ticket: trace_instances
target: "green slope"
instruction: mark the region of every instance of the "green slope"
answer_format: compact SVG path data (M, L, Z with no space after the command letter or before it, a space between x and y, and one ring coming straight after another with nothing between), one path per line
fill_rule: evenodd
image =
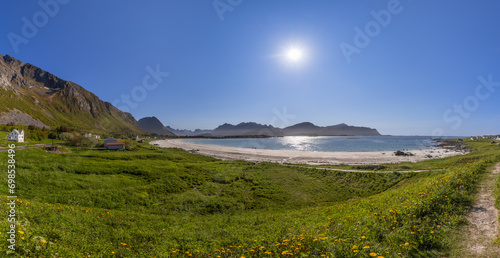
M25 64L9 56L0 56L0 112L18 111L30 116L35 119L50 127L56 127L62 125L80 130L100 132L130 134L128 133L144 133L138 126L134 118L129 114L121 111L109 103L102 101L94 94L86 90L82 87L70 81L66 81L30 64Z
M222 161L173 149L162 150L154 148L123 152L72 149L72 153L60 154L46 153L39 149L19 151L15 159L24 161L17 166L17 190L20 215L19 228L19 254L31 256L58 256L137 257L224 257L280 257L284 256L313 257L369 257L373 255L387 257L446 256L448 234L460 226L470 206L476 185L488 165L498 161L500 150L483 143L472 154L433 161L444 165L428 172L416 173L352 173L283 166L277 164L234 161ZM8 227L7 220L0 220L0 228ZM0 192L8 192L5 184L0 186ZM1 155L0 159L4 165L8 156ZM0 246L7 251L5 241Z

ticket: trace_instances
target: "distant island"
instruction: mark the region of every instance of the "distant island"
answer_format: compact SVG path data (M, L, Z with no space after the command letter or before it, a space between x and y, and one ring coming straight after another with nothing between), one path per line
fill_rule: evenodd
M305 122L282 128L273 127L272 125L264 125L253 122L246 122L235 125L225 123L212 130L204 130L198 129L193 131L189 130L180 130L165 126L155 117L147 117L139 120L138 124L141 129L148 132L172 137L172 133L180 137L205 137L209 138L214 137L270 137L293 136L380 136L381 134L375 129L366 127L352 126L343 123L324 127L315 125L309 122Z

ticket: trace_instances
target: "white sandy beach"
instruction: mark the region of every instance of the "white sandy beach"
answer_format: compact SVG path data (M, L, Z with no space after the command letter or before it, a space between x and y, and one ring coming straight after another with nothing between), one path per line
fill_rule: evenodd
M429 159L428 154L433 158L441 158L451 156L465 154L461 152L452 151L444 149L422 150L409 150L415 156L395 156L394 151L376 152L317 152L301 151L279 150L253 149L189 143L181 139L169 139L167 140L159 140L151 142L151 144L158 144L158 146L166 148L181 148L187 151L224 160L242 160L254 162L268 162L289 163L314 165L335 164L377 164L407 162L415 162Z

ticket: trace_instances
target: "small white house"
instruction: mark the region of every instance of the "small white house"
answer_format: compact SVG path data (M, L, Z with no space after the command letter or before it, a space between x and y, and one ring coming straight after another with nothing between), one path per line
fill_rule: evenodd
M100 135L94 135L91 133L83 133L82 136L85 137L90 138L94 138L98 140L100 139Z
M24 132L23 130L19 130L15 129L8 135L7 140L12 141L20 142L24 142Z

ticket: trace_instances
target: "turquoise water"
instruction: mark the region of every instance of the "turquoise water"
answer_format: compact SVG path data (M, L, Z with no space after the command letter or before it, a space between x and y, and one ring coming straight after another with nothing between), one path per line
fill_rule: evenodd
M262 138L214 139L187 139L186 141L192 143L218 145L222 146L261 149L282 150L314 151L335 152L349 152L372 151L420 150L421 149L430 149L435 148L436 144L430 136L357 136L353 137L341 136L327 136L321 137L299 136L288 136L284 137ZM446 138L458 138L456 137L443 137Z

